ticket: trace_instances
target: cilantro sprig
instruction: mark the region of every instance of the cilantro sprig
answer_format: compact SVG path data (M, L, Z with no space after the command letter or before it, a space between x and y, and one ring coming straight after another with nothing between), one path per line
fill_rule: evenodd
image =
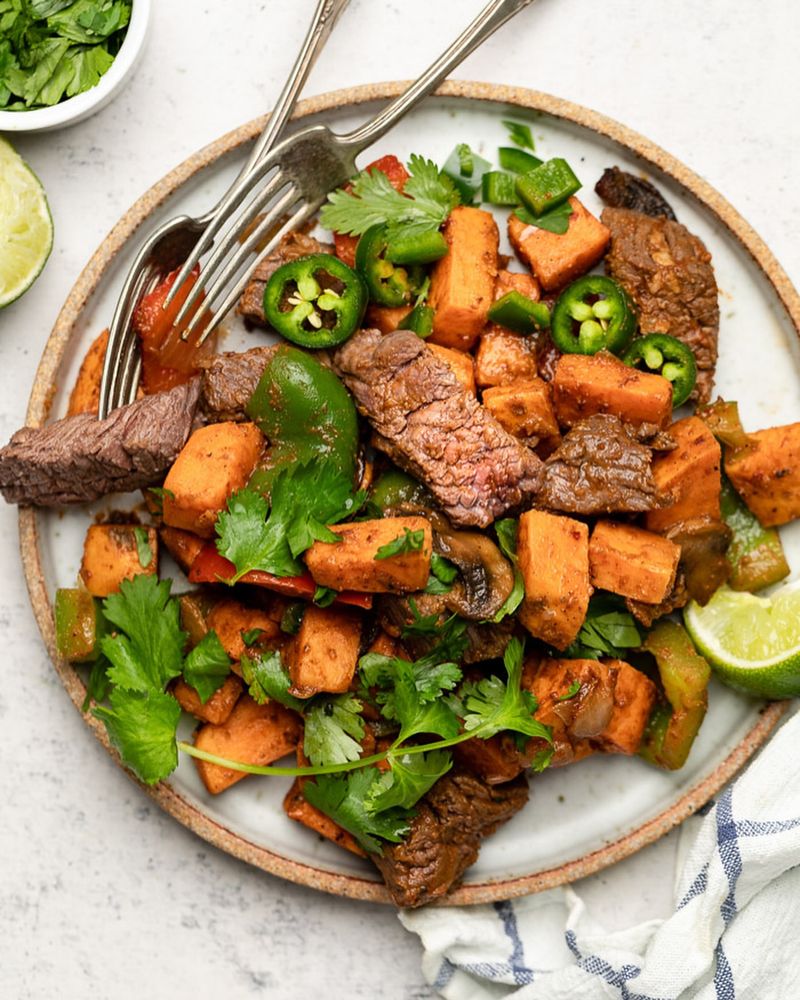
M567 648L564 655L570 658L598 659L602 656L623 657L627 651L641 646L642 638L633 616L626 610L623 601L614 595L606 593L600 593L591 597L586 617L576 640Z
M375 560L382 560L422 550L424 540L424 529L413 531L408 528L404 528L402 533L388 543L379 547L374 557Z
M374 225L389 225L388 240L400 229L405 237L439 228L459 201L459 196L452 182L446 175L442 175L434 162L413 153L408 162L409 177L401 194L394 188L386 175L377 169L360 172L351 183L350 190L340 189L330 193L320 215L321 225L336 232L360 235Z

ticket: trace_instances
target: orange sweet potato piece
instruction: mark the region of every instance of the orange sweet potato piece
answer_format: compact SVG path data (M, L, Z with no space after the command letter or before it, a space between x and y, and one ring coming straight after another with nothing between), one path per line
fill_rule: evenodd
M336 693L347 691L355 674L361 642L361 620L351 609L333 607L321 608L310 604L304 614L299 631L286 650L286 661L292 684L291 691L296 696L305 698L322 691Z
M232 493L245 486L261 454L264 438L257 426L251 423L221 422L203 427L193 433L173 464L164 483L163 513L164 524L192 532L206 538L214 537L214 524L219 513Z
M119 591L122 580L129 579L141 574L156 574L158 567L158 537L155 529L131 525L106 524L90 526L86 535L80 571L80 577L87 590L95 597L106 597ZM145 559L146 565L142 564L141 558ZM149 548L149 560L146 554Z
M539 439L557 436L559 431L552 404L549 385L541 379L537 377L529 380L516 382L509 385L491 387L484 390L482 397L483 404L509 433L523 440L531 440L535 443Z
M497 275L494 297L496 301L511 291L515 291L535 301L539 300L541 296L541 288L536 278L531 273L513 272L503 269L499 269Z
M227 720L221 724L207 723L198 730L194 742L196 747L210 753L236 761L262 766L278 760L294 750L302 737L302 722L296 713L273 701L259 706L249 695L245 694L240 697ZM206 789L212 794L218 794L248 776L243 772L236 771L195 758L195 764Z
M456 376L466 390L474 395L476 391L474 364L472 356L464 351L456 350L432 343L427 345L435 355L450 366Z
M720 503L721 480L720 473L721 451L717 440L702 420L693 416L675 422L667 429L678 445L673 450L656 456L652 464L653 475L660 493L672 498L672 503L668 506L650 511L646 514L645 523L648 530L664 533L676 524L698 518L709 518L713 521L721 520Z
M788 425L769 428L748 435L749 444L745 449L727 454L725 462L725 470L733 485L763 525L769 527L781 525L800 517L800 422Z
M506 385L516 382L536 378L538 374L535 339L509 330L496 324L489 323L481 335L475 357L475 375L477 385L483 388L500 385Z
M566 648L577 636L585 617L592 588L590 583L588 549L588 527L583 523L568 517L533 510L520 515L518 534L518 557L525 588L525 597L519 609L519 619L531 634L560 649Z
M512 246L520 258L528 264L544 290L551 291L560 288L590 270L602 256L610 239L610 230L586 209L576 197L570 197L569 202L573 209L566 234L557 234L529 225L521 220L512 211L508 220L508 235Z
M384 334L388 334L398 329L399 325L411 311L411 306L390 307L377 305L372 303L368 306L363 327L375 328Z
M242 683L235 674L230 674L204 705L195 689L185 682L182 678L178 678L172 688L172 693L183 710L193 715L201 721L217 725L225 723L230 716L238 699L242 692Z
M608 660L603 663L610 670L616 670L616 679L614 687L614 706L610 720L597 740L604 751L632 755L638 751L657 696L656 685L643 673L624 661L616 660Z
M405 516L364 521L332 526L331 530L342 540L338 543L317 541L303 554L306 564L316 584L339 590L349 589L372 593L393 592L412 592L424 589L428 581L432 549L432 534L429 520L418 516ZM385 558L376 558L379 549L405 536L406 531L414 533L423 532L421 548Z
M669 422L672 414L672 386L663 376L637 371L605 351L592 356L565 353L558 361L552 383L554 405L559 424L567 428L589 416L599 413L610 413L633 425L647 423L663 429Z
M193 533L182 529L171 527L163 524L159 530L159 538L169 553L184 572L188 572L192 564L206 543L204 539Z
M242 633L257 629L263 630L257 641L259 645L270 645L281 639L283 635L277 622L264 610L248 607L232 599L225 599L214 604L206 618L208 629L215 631L225 651L232 660L239 661L246 648Z
M362 857L367 857L366 853L351 834L338 825L335 821L307 801L303 794L303 779L297 778L292 785L284 800L283 805L284 810L289 817L343 848Z
M680 546L661 536L634 526L604 519L596 524L589 543L589 558L592 586L651 604L659 604L667 597L673 586L681 553Z
M432 341L443 346L467 351L471 348L486 323L488 310L494 297L499 237L497 226L491 213L472 207L458 206L451 212L443 231L449 247L448 253L435 264L431 273L431 282L428 303L435 311Z
M82 413L97 413L99 407L100 385L109 335L109 329L102 331L90 346L83 360L74 386L71 393L68 406L67 417Z

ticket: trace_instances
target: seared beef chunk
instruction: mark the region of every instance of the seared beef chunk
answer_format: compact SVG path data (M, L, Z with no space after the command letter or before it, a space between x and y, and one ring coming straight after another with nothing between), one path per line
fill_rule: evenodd
M595 191L608 206L633 210L652 217L663 216L675 222L676 217L671 207L656 188L649 182L614 166L605 170L602 176L595 186Z
M609 414L597 414L580 422L564 436L561 444L547 460L544 485L537 498L537 505L553 510L586 515L605 513L647 511L662 505L651 470L651 449L640 443L617 417Z
M682 225L662 217L654 218L622 208L608 208L603 211L602 220L612 231L611 249L606 259L607 272L627 290L638 310L640 328L644 333L663 332L680 339L694 352L698 369L697 383L691 398L703 403L710 399L716 362L719 325L718 291L709 253L702 242Z
M241 353L229 352L201 359L198 363L203 372L201 402L201 408L208 418L215 421L241 420L245 419L244 409L255 389L267 364L276 350L276 346L264 346Z
M113 411L105 420L100 421L93 415L85 413L63 419L39 429L22 428L0 452L0 490L8 502L44 506L56 506L93 501L109 493L130 491L160 482L184 445L191 431L200 390L200 378L195 378L168 391L150 395Z
M237 312L249 324L263 327L267 326L263 308L263 298L266 285L272 274L283 264L314 253L333 253L333 246L325 244L301 232L291 231L284 235L275 250L265 257L256 268L238 303Z
M536 455L513 437L465 390L449 366L433 354L415 333L399 330L384 337L378 330L361 330L334 353L334 363L362 413L368 417L376 432L375 446L386 452L396 463L423 482L455 525L485 527L509 509L531 500L541 483L543 467Z
M395 903L403 908L420 906L444 896L478 857L480 841L525 806L528 796L527 782L523 774L510 783L490 786L475 775L466 771L454 770L439 780L419 803L416 816L411 820L410 831L404 842L385 846L383 855L371 855L372 860L380 870Z

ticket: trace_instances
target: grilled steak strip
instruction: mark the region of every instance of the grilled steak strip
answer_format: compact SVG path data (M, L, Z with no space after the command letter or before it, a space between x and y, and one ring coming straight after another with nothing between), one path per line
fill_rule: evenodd
M263 309L263 298L266 285L272 274L283 264L314 253L333 253L332 245L323 243L299 231L290 231L283 236L275 250L264 258L255 269L249 282L244 290L237 306L237 313L242 316L247 324L262 327L268 326Z
M444 895L478 857L480 841L522 808L528 799L527 781L523 775L508 783L490 786L473 773L461 770L454 770L439 780L419 803L407 837L403 843L386 845L383 855L370 855L373 861L381 872L395 903L402 907L418 907Z
M256 347L243 353L229 352L201 359L198 363L203 372L202 378L201 409L211 421L245 420L244 409L252 395L268 363L276 350L276 346Z
M624 171L615 166L606 169L595 187L595 191L608 206L630 209L652 217L663 216L676 222L674 211L655 186L646 180Z
M23 427L0 452L0 491L8 502L27 505L58 506L93 501L109 493L130 491L160 482L184 445L191 431L200 391L200 378L164 392L146 396L127 406L116 409L102 422L91 414L81 414L63 419L38 429Z
M654 218L622 208L606 208L600 218L612 231L611 249L606 259L606 271L625 288L638 309L640 330L644 333L662 332L676 337L694 352L698 368L697 383L691 398L703 403L708 401L712 392L719 330L718 292L709 252L701 241L680 224L662 217Z
M541 482L543 467L537 456L509 434L499 424L458 381L451 368L432 353L420 338L410 331L397 331L383 337L378 330L361 330L346 342L333 356L334 365L355 398L361 413L367 417L376 431L374 443L404 469L425 483L454 525L485 527L507 510L532 499Z
M609 414L597 414L580 422L564 436L561 444L547 460L544 484L536 504L553 510L586 515L605 513L646 511L662 505L651 469L652 450L640 443L617 417Z

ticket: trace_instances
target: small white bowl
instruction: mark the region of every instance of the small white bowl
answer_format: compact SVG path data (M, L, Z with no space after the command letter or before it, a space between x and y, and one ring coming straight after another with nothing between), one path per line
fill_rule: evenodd
M111 66L95 87L53 106L26 111L0 111L0 132L38 132L51 130L74 124L92 115L106 105L119 93L131 76L143 51L151 16L151 0L133 0L131 17L124 40Z

